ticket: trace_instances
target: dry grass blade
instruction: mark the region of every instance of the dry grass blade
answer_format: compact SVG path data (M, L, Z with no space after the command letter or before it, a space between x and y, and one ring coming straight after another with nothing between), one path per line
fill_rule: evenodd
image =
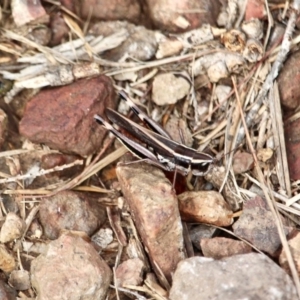
M252 153L255 162L255 166L259 181L268 205L271 211L274 216L274 219L278 232L283 248L286 253L287 259L297 291L299 298L300 296L300 283L297 270L287 241L285 233L284 233L282 221L279 214L274 197L273 196L269 185L267 185L263 174L261 170L254 150L252 145L245 118L244 117L243 112L234 78L232 76L232 80L236 95L237 99L237 103L239 108L243 124L246 136L247 143Z
M135 286L127 285L125 286L127 289L134 290L146 293L147 294L153 298L151 299L162 300L166 300L168 299L160 295L154 291L153 291L145 286L145 285L141 287L139 286Z
M2 179L0 179L0 184L5 183L13 182L17 182L19 180L23 180L35 178L39 176L46 175L57 171L61 171L68 168L72 167L76 165L81 165L83 164L83 160L77 160L71 163L60 166L57 166L53 168L46 170L40 169L29 171L29 172L25 174L21 174L16 176L11 177L7 177L7 175L5 174L1 174L8 178Z
M277 161L276 166L277 170L277 174L281 188L282 190L286 192L289 197L291 194L291 190L289 174L287 158L285 143L283 126L281 110L279 93L277 84L275 83L271 89L270 88L269 99L270 115L271 115L274 144L277 154Z
M138 294L137 292L134 292L128 289L124 288L118 287L112 285L109 287L116 289L116 290L124 292L126 294L136 297L136 299L141 300L147 300L147 298ZM135 289L133 290L137 290L139 289Z
M108 155L104 158L98 162L88 167L77 177L71 180L70 182L54 191L53 194L63 190L70 189L71 189L78 185L89 178L93 175L100 171L102 169L121 157L122 156L128 151L125 147L120 147L112 153Z
M277 56L275 61L272 66L271 70L266 78L260 91L256 99L255 104L248 113L245 119L247 126L250 126L255 118L260 107L266 96L273 84L273 81L278 77L279 71L289 52L292 44L292 34L294 30L295 26L296 19L298 15L298 10L292 9L281 46L280 51ZM238 145L244 137L245 133L246 127L242 126L239 131L239 135L237 139ZM295 1L293 5L295 5Z

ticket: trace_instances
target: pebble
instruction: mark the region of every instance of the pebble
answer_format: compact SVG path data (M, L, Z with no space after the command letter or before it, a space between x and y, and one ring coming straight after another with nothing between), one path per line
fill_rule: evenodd
M215 191L197 191L195 192L190 191L182 193L178 196L179 204L179 208L182 219L187 222L198 222L210 224L218 226L230 226L233 222L233 213L229 206L225 201L221 194Z
M164 174L161 170L146 163L136 163L129 165L118 165L116 169L121 188L142 241L148 253L150 261L154 270L160 269L160 272L155 272L159 279L161 271L170 282L173 273L179 261L185 258L183 237L182 232L182 227L175 193L171 184L166 178Z
M40 204L39 217L44 229L44 233L47 238L56 239L64 229L79 231L84 231L87 235L91 235L106 221L106 215L105 210L97 201L97 197L91 196L91 194L81 192L67 191L61 191L50 197L43 198Z
M297 293L291 278L275 263L265 255L254 253L236 255L219 260L213 260L212 258L198 257L193 257L180 262L174 274L173 281L169 296L170 300L181 300L185 299L192 300L204 300L211 299L218 300L229 299L233 300L246 299L254 299L261 300L270 299L274 300L293 299L297 299Z
M102 300L106 299L107 291L111 282L112 277L112 273L109 267L106 263L99 255L93 246L83 238L70 233L65 233L58 239L49 243L48 248L46 253L39 256L32 261L31 266L31 283L37 293L37 299L49 300L52 299L67 299Z
M61 87L45 89L40 92L27 103L24 114L19 126L20 134L24 136L34 143L43 143L52 148L67 153L77 154L84 156L94 153L102 146L103 138L106 132L102 127L97 124L93 117L96 114L103 115L106 107L115 107L114 91L111 80L107 77L102 75L94 78L79 80L71 84Z

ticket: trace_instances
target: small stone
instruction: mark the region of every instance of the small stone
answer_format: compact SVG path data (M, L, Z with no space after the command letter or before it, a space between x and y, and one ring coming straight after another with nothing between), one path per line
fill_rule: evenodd
M42 4L41 5L41 1L38 0L33 3L29 2L25 2L13 1L11 4L12 15L14 20L15 24L19 27L28 23L31 22L39 20L40 20L41 23L41 19L47 20L48 16ZM42 27L44 26L40 26L38 27Z
M250 253L252 250L251 246L242 241L235 240L228 238L220 237L216 237L214 238L205 238L201 239L201 249L205 257L210 257L215 259L219 259L235 255L240 254Z
M90 194L70 191L62 191L50 197L43 198L40 204L40 209L39 213L41 222L43 226L46 237L56 240L63 229L82 231L91 236L104 222L106 218L105 209L98 203L96 198Z
M112 244L113 238L113 231L109 228L102 229L102 228L92 236L92 241L103 249L105 249L111 242Z
M148 256L154 270L161 269L155 274L160 278L161 271L169 282L178 262L185 257L184 250L184 244L182 230L182 226L178 209L177 200L173 187L169 181L161 170L146 163L136 163L129 165L118 165L116 170L120 185L142 241L147 250Z
M0 280L0 299L3 300L17 300L17 292L4 282L5 281Z
M142 260L138 258L133 258L135 259L130 259L125 261L118 266L116 270L116 278L117 286L120 287L128 285L137 286L141 285L143 281L143 274L145 270L145 266Z
M79 236L70 233L66 233L56 240L51 242L46 253L39 256L31 262L31 280L32 286L37 290L37 299L83 299L88 300L97 299L102 300L106 299L106 295L112 277L112 273L109 267L99 255L92 245Z
M281 246L281 240L279 236L274 217L272 213L269 209L267 205L265 200L258 196L250 199L244 204L243 213L239 218L233 225L233 230L236 235L248 241L260 250L265 252L273 256L277 256L277 252ZM284 230L287 235L291 230L288 226L284 226Z
M239 152L235 154L233 158L233 165L232 165L234 173L237 174L241 174L253 168L254 164L254 160L252 154L245 152Z
M176 76L172 73L167 73L163 74L160 74L155 77L153 82L152 93L152 99L156 104L160 106L174 104L185 96L189 93L190 85L187 80L180 76Z
M215 25L216 21L215 21L219 13L220 7L219 1L213 0L203 0L199 1L183 0L162 0L147 0L148 8L150 16L155 26L160 30L175 33L183 32L189 30L197 28L204 24L208 24ZM190 13L193 11L198 13Z
M59 12L55 12L53 11L50 16L50 26L52 35L51 38L50 44L51 46L55 46L61 43L62 43L63 38L67 36L69 32L70 29L69 28L65 22L63 18L62 12L58 11Z
M24 270L15 270L10 274L8 282L11 286L17 290L26 290L30 288L31 287L30 280L30 275L28 271Z
M192 300L204 300L211 299L218 300L229 299L233 300L244 299L266 299L279 300L298 299L295 287L290 277L277 265L265 255L254 253L248 254L236 255L219 260L214 260L210 258L200 257L193 257L185 260L179 263L173 277L173 282L169 296L170 300L181 300L185 299Z
M7 214L5 221L1 228L0 237L0 242L2 243L6 243L12 241L21 237L24 232L26 225L24 221L19 216L14 213L11 212Z
M83 156L95 153L102 145L102 140L106 132L103 128L96 123L93 117L96 114L103 115L106 107L115 107L114 91L111 80L107 77L103 75L93 78L79 80L71 84L61 87L44 89L28 102L22 119L19 126L20 133L34 143L43 143L54 149L57 149L67 153L74 153Z
M267 10L265 8L265 4L263 0L248 0L246 6L245 17L245 21L247 21L255 18L260 19L264 18L267 14Z
M201 250L200 244L201 246L201 240L205 238L212 238L212 237L215 233L217 229L217 228L214 227L201 224L195 226L190 230L189 235L194 247L195 247L200 250Z
M81 6L80 13L83 19L90 19L91 17L94 19L99 19L108 21L113 20L128 20L134 22L139 21L141 10L139 1L135 0L121 0L123 1L116 0L112 0L108 1L104 0L87 0L85 1L79 2Z
M225 201L221 194L215 191L201 191L193 192L189 191L183 193L178 196L179 204L179 208L182 219L187 222L198 222L216 225L219 226L230 226L233 222L233 213L229 206Z

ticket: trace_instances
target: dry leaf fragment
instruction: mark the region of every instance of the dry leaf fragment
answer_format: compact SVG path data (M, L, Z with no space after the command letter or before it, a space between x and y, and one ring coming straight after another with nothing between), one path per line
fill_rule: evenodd
M207 74L211 82L218 82L221 78L225 78L229 76L232 72L236 72L240 66L244 64L244 59L241 55L237 53L225 52L220 50L219 52L213 53L202 57L198 59L190 65L190 71L196 76L200 74Z
M183 46L182 42L176 39L167 39L158 44L158 49L155 56L156 56L157 59L162 59L160 58L168 57L174 55L181 53L180 52L183 48Z
M226 102L225 101L228 97L231 91L231 87L230 86L218 84L215 89L215 94L217 99L219 103L219 104L223 104L223 106L226 106Z
M177 35L177 38L182 42L184 47L189 48L194 47L214 39L214 36L210 25L206 24L201 27L197 29L195 29L179 35Z
M245 48L243 52L243 57L247 60L252 63L256 62L262 59L264 53L264 49L262 44L258 40L250 39L248 40L247 40Z
M258 150L256 155L257 155L258 160L262 161L263 162L267 162L273 155L274 151L270 148L262 148Z
M6 248L5 245L0 244L0 268L3 272L8 273L12 272L16 267L16 262L13 256L13 255L10 254Z
M236 29L233 29L225 33L221 36L221 41L228 50L235 52L242 52L244 49L246 42L246 37L244 33Z
M225 6L223 5L222 9L219 15L217 20L217 24L221 27L225 27L226 29L230 29L233 27L238 15L239 8L240 4L238 3L243 1L233 0L228 0L227 5Z

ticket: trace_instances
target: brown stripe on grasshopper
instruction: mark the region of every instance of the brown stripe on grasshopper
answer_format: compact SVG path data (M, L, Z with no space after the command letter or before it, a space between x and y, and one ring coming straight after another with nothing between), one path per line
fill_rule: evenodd
M145 122L149 128L161 135L167 138L171 139L170 135L157 123L146 115L130 98L125 92L126 91L120 91L119 94L124 101L126 101L126 102L132 111L139 117L141 121Z
M140 144L132 140L118 131L113 126L98 115L94 115L94 119L101 125L113 134L131 153L142 160L161 168L167 171L173 171L174 169L174 165L175 164L170 161L166 161L169 163L164 163L158 160L157 156L155 155L149 150Z
M185 175L192 171L193 174L197 176L205 175L208 171L213 159L210 155L198 152L195 150L184 145L178 143L145 128L137 124L115 111L108 108L106 111L109 120L123 128L136 138L142 141L153 151L156 156L158 161L164 165L168 165L169 170L174 166L174 170L177 169L181 174Z

